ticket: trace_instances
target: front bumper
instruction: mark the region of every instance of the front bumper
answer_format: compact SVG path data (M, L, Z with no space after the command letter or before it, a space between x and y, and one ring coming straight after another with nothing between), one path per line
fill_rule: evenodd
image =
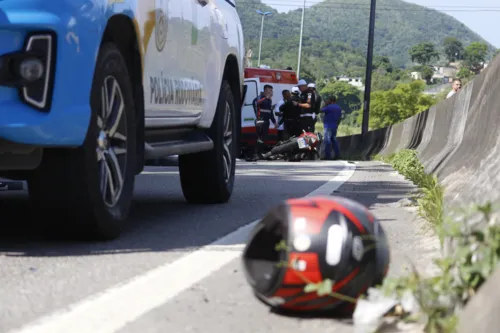
M74 0L54 0L48 1L28 0L0 2L0 138L11 142L39 146L78 146L82 144L86 135L90 118L90 94L97 50L100 42L99 25L89 28L95 21L85 10L75 8ZM34 66L34 60L38 64L43 63L43 73L40 73L40 67ZM38 78L31 82L25 78Z

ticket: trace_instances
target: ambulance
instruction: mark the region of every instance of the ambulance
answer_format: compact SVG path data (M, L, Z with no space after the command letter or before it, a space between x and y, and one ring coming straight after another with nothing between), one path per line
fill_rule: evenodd
M271 69L263 66L262 68L254 68L248 67L244 69L244 80L247 87L246 94L243 106L241 119L242 123L241 147L243 153L254 148L257 140L255 125L255 115L252 102L263 90L264 85L268 84L273 86L273 94L272 101L275 106L282 98L282 91L286 89L291 91L292 88L298 84L298 79L295 71L289 70ZM265 143L268 145L273 145L277 143L277 130L273 124L270 124L269 134ZM274 112L280 111L275 109Z

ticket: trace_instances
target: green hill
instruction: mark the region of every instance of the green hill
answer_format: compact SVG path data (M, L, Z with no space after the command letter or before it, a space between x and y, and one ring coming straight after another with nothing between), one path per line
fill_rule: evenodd
M365 56L367 41L369 13L369 0L327 0L307 9L305 15L303 54L302 68L310 73L326 71L325 76L345 74L350 75L364 75ZM434 42L440 51L443 40L450 36L456 37L466 45L474 41L485 41L461 22L446 14L399 0L377 0L375 44L374 55L388 57L396 68L412 65L408 52L413 45L423 42ZM237 7L242 23L247 46L253 49L254 66L257 62L261 17L256 13L256 9L275 12L271 18L266 18L263 39L261 63L277 67L290 66L296 69L301 17L301 9L281 14L257 0L239 0ZM492 52L495 48L488 44ZM300 4L297 0L292 4Z

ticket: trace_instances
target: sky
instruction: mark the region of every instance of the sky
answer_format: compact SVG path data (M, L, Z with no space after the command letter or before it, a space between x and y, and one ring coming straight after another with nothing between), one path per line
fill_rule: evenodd
M466 25L496 47L500 49L500 33L498 33L500 18L500 0L408 0L404 1L436 9L446 13L454 17ZM276 9L280 12L286 12L301 7L300 2L296 0L292 1L282 0L261 0L265 3ZM306 0L306 6L316 4L323 1L318 0Z

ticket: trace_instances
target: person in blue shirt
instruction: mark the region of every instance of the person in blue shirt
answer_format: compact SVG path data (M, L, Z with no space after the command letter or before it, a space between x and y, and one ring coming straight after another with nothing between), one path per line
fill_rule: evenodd
M342 114L342 110L338 104L336 104L337 100L335 96L329 96L326 100L326 105L319 111L324 114L323 120L324 128L325 156L325 160L332 160L331 154L332 146L333 144L333 150L335 154L335 159L340 159L340 151L338 143L336 139L338 127L340 123Z

